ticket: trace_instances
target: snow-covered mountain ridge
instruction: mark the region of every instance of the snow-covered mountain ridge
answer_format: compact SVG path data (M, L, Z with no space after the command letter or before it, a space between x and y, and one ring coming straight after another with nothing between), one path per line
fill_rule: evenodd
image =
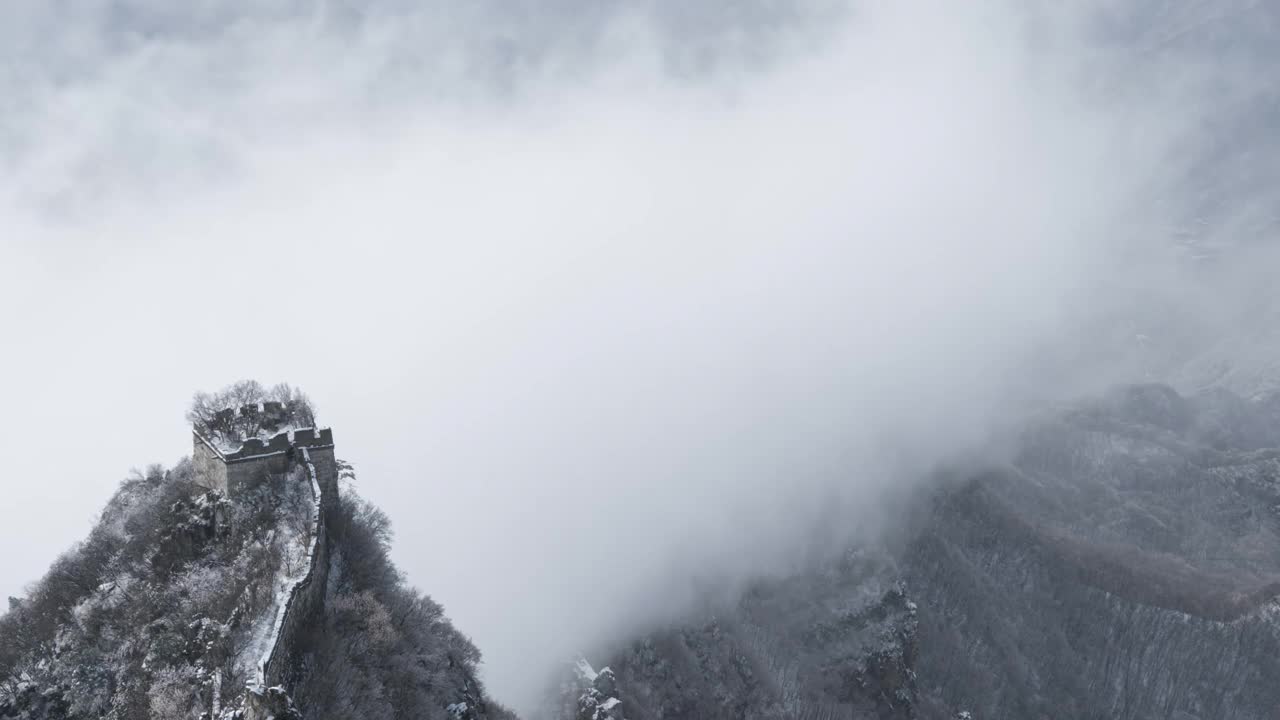
M223 720L299 720L304 717L361 718L409 713L416 717L465 720L509 717L500 706L490 704L477 676L478 651L446 619L440 606L407 585L388 558L389 524L386 516L349 490L338 494L335 478L319 479L311 447L291 447L259 465L255 482L210 487L211 473L186 459L170 469L156 466L123 481L87 539L63 555L24 598L11 598L8 612L0 618L0 717L12 720L91 718L219 718ZM264 394L255 383L236 387L251 396Z
M1047 416L1025 432L1013 463L950 479L922 494L900 538L876 547L857 548L786 577L753 583L736 603L636 639L632 644L602 656L613 670L620 708L629 720L657 718L986 718L1271 719L1280 700L1274 679L1280 671L1280 394L1246 400L1221 389L1186 397L1163 385L1125 387Z

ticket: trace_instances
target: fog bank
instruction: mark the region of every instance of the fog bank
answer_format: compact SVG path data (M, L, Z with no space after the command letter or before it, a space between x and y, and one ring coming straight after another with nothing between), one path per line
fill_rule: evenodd
M1085 4L1069 12L1014 3L809 3L782 11L770 3L432 3L416 8L387 0L364 7L286 2L172 14L159 4L121 3L63 18L58 33L36 3L1 10L13 73L0 82L21 105L0 125L0 331L7 340L0 453L10 461L0 540L32 551L0 561L0 574L12 594L80 533L127 467L188 453L182 410L191 393L247 377L304 387L359 474L359 490L393 516L398 562L480 646L495 697L527 710L556 662L681 613L702 587L784 569L810 552L814 523L833 517L848 534L894 525L879 503L958 455L982 448L1026 413L1114 381L1179 375L1201 335L1159 331L1194 306L1201 327L1230 326L1257 297L1265 278L1186 264L1207 245L1237 242L1262 201L1239 213L1220 204L1212 228L1179 245L1188 217L1184 180L1199 161L1214 76L1201 54L1131 56L1125 21ZM1244 97L1253 75L1236 73Z

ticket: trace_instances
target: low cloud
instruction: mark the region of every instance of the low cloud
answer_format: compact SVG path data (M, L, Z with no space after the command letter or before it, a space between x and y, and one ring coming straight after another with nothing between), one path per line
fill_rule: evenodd
M1135 303L1157 296L1182 301L1182 251L1169 236L1187 221L1175 199L1204 116L1199 83L1145 84L1165 60L1127 67L1091 9L1064 14L998 2L978 7L923 1L854 5L634 6L563 3L496 8L300 5L175 17L147 4L74 19L51 46L27 45L13 65L44 69L15 84L28 104L5 125L0 329L11 343L4 380L3 456L17 458L0 524L6 546L28 542L41 552L0 565L13 590L79 533L126 466L183 454L182 404L191 393L244 377L298 384L317 400L365 494L393 515L398 562L480 645L498 698L529 708L554 663L680 613L700 587L784 569L806 553L818 518L839 516L850 533L894 523L876 510L880 501L1043 405L1106 383L1155 373Z

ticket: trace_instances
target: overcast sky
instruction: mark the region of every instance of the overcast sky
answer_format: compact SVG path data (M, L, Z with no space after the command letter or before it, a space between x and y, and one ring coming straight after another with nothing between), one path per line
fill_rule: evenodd
M1257 305L1261 273L1188 270L1188 259L1253 238L1275 218L1266 176L1271 149L1250 144L1272 126L1222 113L1255 101L1267 68L1247 41L1239 54L1212 32L1223 19L1178 9L1122 14L1105 4L898 2L493 2L182 4L146 0L68 7L19 0L0 9L0 354L1 591L15 595L83 534L128 468L176 461L191 450L183 413L192 393L247 378L298 385L311 395L365 495L393 516L396 560L480 646L496 697L527 708L551 664L679 614L695 587L785 568L803 555L816 519L834 513L849 532L894 524L877 503L955 456L983 447L1024 414L1108 383L1161 376L1149 346L1183 351L1201 336L1169 332L1169 317L1198 328Z

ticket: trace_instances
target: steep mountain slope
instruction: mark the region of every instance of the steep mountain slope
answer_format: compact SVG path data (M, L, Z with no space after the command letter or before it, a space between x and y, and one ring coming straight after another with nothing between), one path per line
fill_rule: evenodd
M1165 385L1134 385L1044 416L1024 430L1010 462L936 485L911 505L900 536L828 557L789 576L758 579L730 604L709 603L704 611L608 654L598 671L584 659L569 671L545 715L576 720L924 718L1103 718L1146 719L1271 718L1280 703L1280 547L1280 393L1245 399L1221 389L1183 396ZM440 606L407 586L387 557L390 529L386 516L345 488L328 522L322 608L291 647L295 667L287 693L256 685L291 591L311 560L318 507L298 466L233 499L198 482L191 461L166 470L155 466L124 481L90 534L0 618L0 718L355 718L404 716L461 720L514 717L489 699L477 677L478 651L446 619Z
M562 701L560 716L588 720L599 718L728 718L825 720L839 718L910 718L917 695L915 676L917 609L881 558L869 553L854 552L805 574L755 584L734 608L709 611L684 626L653 633L611 659L609 669L615 679L612 694L618 701L613 715L565 712Z
M1015 462L967 478L924 499L904 545L858 551L785 579L757 583L733 606L644 638L610 658L620 713L629 718L937 718L1118 718L1145 719L1272 718L1280 701L1280 559L1280 400L1273 396L1247 401L1221 390L1184 398L1166 386L1133 386L1043 420L1025 434Z
M1280 603L1280 455L1276 397L1247 401L1220 390L1185 399L1163 385L1128 388L1031 431L1014 468L976 478L938 503L932 524L908 552L906 575L921 607L921 682L943 697L974 709L979 717L1270 718L1280 704L1280 693L1271 680L1280 672Z
M247 693L269 648L291 584L305 573L313 500L295 472L234 500L194 483L190 461L166 471L158 467L124 481L86 541L62 556L25 598L11 599L9 610L0 620L0 719L241 717ZM509 717L505 710L489 703L476 674L479 651L450 625L439 605L407 586L386 555L391 531L386 516L346 490L328 528L329 558L323 613L299 640L300 676L289 697L257 688L256 717L332 718L407 717L466 719Z

